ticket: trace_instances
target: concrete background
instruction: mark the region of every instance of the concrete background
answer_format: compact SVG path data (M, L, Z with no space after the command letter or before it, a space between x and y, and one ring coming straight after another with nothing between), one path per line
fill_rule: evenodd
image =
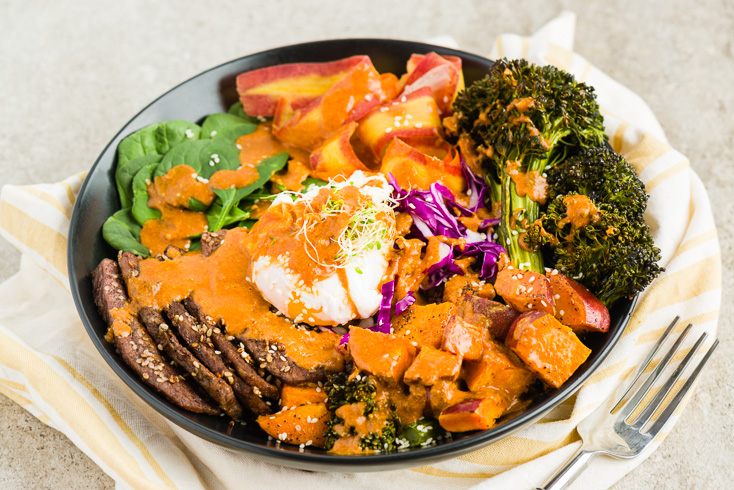
M734 224L734 144L734 3L728 0L611 1L541 0L512 2L467 0L409 2L388 1L234 2L57 1L2 0L0 8L0 183L24 184L55 181L89 168L110 138L134 114L159 94L205 69L249 53L296 42L339 37L378 37L423 40L441 34L452 35L465 50L487 54L497 34L507 32L528 35L565 9L577 12L576 51L646 100L657 115L672 145L688 157L709 191L719 231L725 272L734 268ZM730 488L731 461L734 454L734 363L727 361L732 352L732 277L724 273L724 294L719 333L723 344L706 370L691 404L660 449L613 488ZM114 483L62 435L37 421L9 400L0 395L0 488L111 488ZM0 281L17 271L20 253L0 239Z

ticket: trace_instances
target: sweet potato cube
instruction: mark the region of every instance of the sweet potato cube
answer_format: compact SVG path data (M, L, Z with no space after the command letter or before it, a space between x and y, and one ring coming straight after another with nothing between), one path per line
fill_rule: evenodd
M425 346L421 350L416 358L404 375L404 380L406 383L417 382L427 386L435 384L438 379L446 378L454 381L458 378L462 364L462 357L454 354Z
M596 332L607 332L610 325L610 318L608 310L600 300L583 285L560 273L554 273L549 276L551 289L554 296L555 308L555 317L562 323L573 329L575 333Z
M397 384L403 380L404 374L415 358L417 349L406 339L398 336L371 331L363 328L357 327L350 329L350 334L348 348L355 365L361 370L369 372L375 376Z
M470 293L466 293L459 297L457 304L457 314L467 322L476 326L487 330L491 338L504 341L508 331L513 322L520 313L515 309L495 301L480 297Z
M380 158L389 142L394 138L426 138L435 139L443 134L438 109L429 87L424 87L410 94L405 95L374 109L360 120L356 135Z
M291 408L311 403L326 403L327 396L323 388L316 386L301 386L283 385L281 391L280 406L283 408Z
M454 315L445 327L441 347L442 350L449 352L462 357L467 360L475 360L480 358L485 344L489 340L487 331L468 323L457 315Z
M355 153L353 147L351 146L350 139L356 128L356 123L352 122L344 126L333 136L312 152L310 158L310 163L312 171L312 175L323 180L328 180L338 176L349 177L355 170L370 171L360 160Z
M284 410L271 415L265 415L257 417L257 422L264 431L276 440L296 445L304 444L323 448L325 443L324 434L327 429L326 423L330 419L331 415L327 408L325 403L312 403Z
M548 278L541 274L531 271L525 271L507 267L498 273L494 286L497 294L503 298L510 306L521 312L532 310L544 311L553 314L554 310L554 302Z
M526 391L528 387L535 378L534 374L511 358L509 353L503 345L490 340L486 346L479 360L465 363L465 371L464 378L470 391L476 392L485 389L493 389L505 395L508 400L513 400Z
M506 344L525 364L532 371L541 379L549 385L556 388L560 387L586 360L592 351L583 344L572 330L555 319L553 315L543 312L532 310L521 315L516 319L508 333Z
M391 172L401 187L427 190L431 184L437 182L443 184L456 194L463 192L466 185L460 166L454 165L451 159L445 161L426 154L410 146L400 139L395 138L389 143L382 159L380 172L386 175Z
M355 56L332 62L283 64L251 71L239 75L236 80L236 85L245 113L252 116L273 116L278 102L282 99L287 99L290 105L294 110L304 107L323 94L358 65L366 61L370 63L368 56Z
M455 310L455 306L451 303L445 302L445 303L422 305L412 305L404 312L392 320L393 334L403 337L419 346L429 346L437 349L440 348L445 326L447 325Z
M457 382L447 379L440 379L428 389L428 404L432 412L432 416L436 417L448 407L455 405L465 400L478 397L469 392L461 390L458 386Z
M452 432L462 432L478 430L485 430L491 428L495 423L496 419L501 417L508 405L507 401L503 397L498 394L489 394L481 399L472 399L466 400L443 411L439 417L439 423L445 429Z

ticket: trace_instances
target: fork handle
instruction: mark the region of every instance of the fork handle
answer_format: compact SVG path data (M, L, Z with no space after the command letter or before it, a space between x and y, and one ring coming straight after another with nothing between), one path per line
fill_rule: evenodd
M591 458L598 453L595 451L590 451L579 449L569 461L541 488L535 490L559 490L564 488L574 480L586 467Z

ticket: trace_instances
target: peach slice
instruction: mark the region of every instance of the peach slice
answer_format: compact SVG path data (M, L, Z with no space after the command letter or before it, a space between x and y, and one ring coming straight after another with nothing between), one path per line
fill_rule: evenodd
M536 310L531 310L519 316L512 325L506 339L506 345L524 362L527 367L546 383L555 388L560 387L586 360L592 351L583 344L570 328L562 324L551 314Z
M251 71L239 75L236 80L237 89L245 113L252 116L274 116L278 102L282 99L287 99L294 110L302 108L325 93L338 81L346 77L348 73L361 64L367 63L372 64L368 56L354 56L336 61L323 63L306 63L284 64Z
M562 323L572 328L576 333L595 332L607 332L610 325L610 316L608 310L600 300L583 285L560 273L556 273L549 276L551 289L554 296L555 308L555 317Z
M337 176L349 177L356 170L370 171L356 155L352 146L350 140L357 126L356 122L351 122L343 127L333 136L312 152L310 157L311 175L323 180L328 180Z
M423 88L375 108L361 119L357 131L357 136L379 157L393 138L431 138L442 137L442 128L437 106L433 98L430 87Z

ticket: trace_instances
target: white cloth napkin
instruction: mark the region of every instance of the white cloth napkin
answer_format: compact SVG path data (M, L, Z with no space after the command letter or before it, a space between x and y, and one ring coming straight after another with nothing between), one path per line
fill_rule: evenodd
M551 63L596 87L611 145L634 165L651 196L646 217L662 254L665 271L642 296L624 335L601 367L575 395L535 424L500 441L462 457L410 470L348 474L305 472L258 461L246 453L222 448L181 430L151 409L126 387L100 357L83 328L70 295L66 267L66 241L71 210L84 175L73 176L61 183L3 187L0 197L0 233L23 253L19 272L0 286L0 393L16 401L43 422L65 434L123 488L316 488L397 488L406 489L445 488L519 489L536 487L557 470L581 444L574 427L625 380L673 317L680 314L682 325L691 321L714 336L721 302L721 262L716 230L706 192L684 156L668 146L663 130L644 101L571 51L576 17L566 11L529 38L508 34L499 37L489 57L525 58L536 63ZM665 438L664 432L641 457L628 461L597 457L571 488L584 489L607 488L645 459Z

